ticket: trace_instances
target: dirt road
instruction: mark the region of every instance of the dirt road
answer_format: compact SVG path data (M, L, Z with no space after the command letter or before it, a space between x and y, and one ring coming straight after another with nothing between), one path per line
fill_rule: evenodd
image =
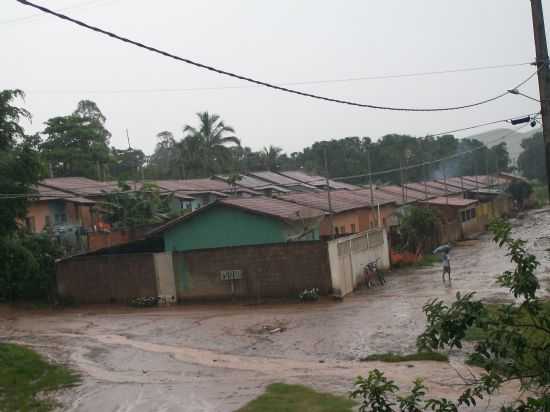
M433 394L454 397L461 389L457 371L464 371L460 355L453 356L450 365L430 362L416 362L403 364L365 363L358 360L371 353L394 351L399 352L414 351L416 337L424 328L423 303L434 298L453 299L457 292L475 291L487 301L501 301L509 298L504 291L495 285L495 276L510 266L503 252L493 244L487 235L477 240L462 243L452 250L453 286L442 285L440 267L393 272L383 288L358 293L341 303L325 302L314 304L244 306L240 305L181 306L148 310L97 306L59 311L16 311L5 307L0 309L0 339L27 344L59 361L66 362L82 373L83 384L60 395L65 411L233 411L256 396L271 382L305 383L321 390L346 393L351 387L354 377L376 367L401 384L408 386L416 376L424 377ZM515 222L515 234L530 241L529 247L541 260L540 276L545 288L549 287L550 261L548 250L550 243L550 211L530 214L525 219ZM496 410L500 403L512 396L515 387L508 387L488 404L479 405L477 410ZM282 328L283 332L269 333L274 328Z

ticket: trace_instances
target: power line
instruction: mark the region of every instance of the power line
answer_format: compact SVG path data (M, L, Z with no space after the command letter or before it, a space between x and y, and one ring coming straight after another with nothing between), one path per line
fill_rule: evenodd
M130 39L70 17L47 8L30 2L26 0L15 0L20 3L37 9L41 11L90 30L138 47L203 69L258 85L293 94L320 100L352 106L366 108L396 111L423 112L450 111L471 108L492 102L505 96L509 93L508 90L496 96L472 103L458 106L426 108L402 107L395 107L361 103L339 99L326 97L281 86L234 73L178 56L154 47ZM512 89L520 87L537 74L537 71Z
M367 76L331 79L309 80L302 81L282 82L275 83L279 86L308 85L325 84L342 83L362 81L390 79L421 77L425 76L477 71L504 68L519 67L533 64L530 62L475 67L426 72L406 73L390 75ZM193 87L189 88L160 88L138 89L110 89L52 90L27 90L28 93L43 94L98 94L153 93L178 93L183 92L206 91L228 90L237 89L247 89L263 87L259 85L234 85L230 86Z
M427 134L428 137L436 137L440 136L447 135L459 132L471 130L473 129L500 123L508 123L515 119L523 117L528 117L535 116L541 112L532 113L523 115L515 116L511 118L504 119L483 123L481 123L466 127L458 129L450 130L433 134L431 133Z

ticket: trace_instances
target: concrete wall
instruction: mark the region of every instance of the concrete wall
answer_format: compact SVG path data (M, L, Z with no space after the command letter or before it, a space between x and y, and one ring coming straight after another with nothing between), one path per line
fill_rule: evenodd
M364 282L364 269L367 264L378 260L378 268L381 270L386 270L390 268L390 259L388 239L385 229L375 229L357 234L339 238L328 242L328 251L330 266L331 280L334 293L344 296L350 293L359 285Z
M173 261L178 299L183 301L197 299L203 300L228 299L233 297L248 298L283 297L294 297L307 288L319 287L321 294L329 294L331 284L326 243L317 241L311 242L297 242L278 244L235 247L179 252L174 253ZM242 278L238 280L221 280L221 273L225 270L241 270Z
M104 255L76 257L58 262L56 266L58 293L60 297L71 297L80 303L96 303L127 302L136 297L158 296L155 266L153 254Z

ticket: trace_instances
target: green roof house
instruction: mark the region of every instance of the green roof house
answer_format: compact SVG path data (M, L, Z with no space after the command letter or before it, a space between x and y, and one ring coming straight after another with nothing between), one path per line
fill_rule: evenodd
M319 210L272 198L261 197L251 198L231 198L219 200L192 213L177 218L154 230L148 236L162 237L164 241L165 251L181 251L236 246L315 240L319 240L319 226L324 213Z

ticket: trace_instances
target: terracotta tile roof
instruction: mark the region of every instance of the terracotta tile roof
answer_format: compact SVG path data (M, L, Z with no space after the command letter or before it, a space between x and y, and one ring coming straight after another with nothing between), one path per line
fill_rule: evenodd
M422 201L420 203L439 206L464 207L466 207L478 203L478 200L472 199L467 199L449 196L450 197L439 197Z

